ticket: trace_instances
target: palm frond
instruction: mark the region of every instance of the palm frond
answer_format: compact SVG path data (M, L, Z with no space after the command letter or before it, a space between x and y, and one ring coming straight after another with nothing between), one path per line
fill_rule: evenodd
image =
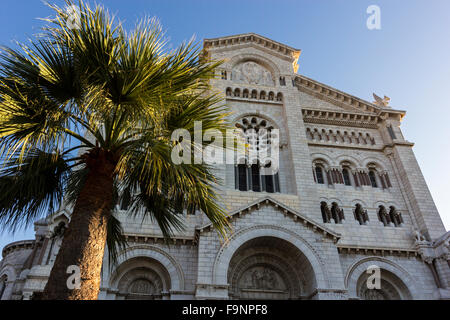
M120 220L116 217L114 213L108 219L106 244L108 248L108 264L111 269L115 267L117 263L118 259L118 253L126 249L128 245L126 238L123 233L123 229Z
M62 199L65 183L70 170L64 158L57 154L44 152L40 150L31 150L20 161L17 156L4 163L5 165L0 171L0 224L14 232L19 228L28 226L37 219L57 209Z

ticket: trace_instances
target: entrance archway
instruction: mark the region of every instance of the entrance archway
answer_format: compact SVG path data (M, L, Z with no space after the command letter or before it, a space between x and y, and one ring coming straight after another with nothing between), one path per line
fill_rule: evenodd
M171 281L170 276L166 268L160 263L152 258L144 257L137 257L128 260L119 266L116 272L117 292L116 299L137 300L157 300L162 299L167 294L171 287Z
M412 298L410 291L400 278L391 272L381 268L380 273L381 273L380 286L379 288L368 288L367 282L369 275L368 273L363 273L359 278L357 284L357 293L358 297L362 300L411 300Z
M305 255L293 244L285 240L276 237L264 236L252 239L241 245L235 252L230 261L227 274L228 283L230 286L229 293L230 299L261 299L265 300L274 299L305 299L309 297L317 287L316 278L312 265Z

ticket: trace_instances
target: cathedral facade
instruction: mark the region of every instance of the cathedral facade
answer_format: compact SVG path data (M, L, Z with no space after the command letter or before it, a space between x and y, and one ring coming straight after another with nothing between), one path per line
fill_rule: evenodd
M232 226L232 234L223 242L202 213L184 215L186 229L175 234L170 244L165 243L158 227L149 221L135 221L117 207L130 246L119 253L117 264L110 266L105 255L99 299L381 299L388 300L411 299L450 299L450 232L446 231L412 150L413 145L403 135L399 126L406 112L389 106L389 99L375 96L375 102L366 101L296 73L300 51L256 34L244 34L204 40L204 54L213 59L224 60L212 84L221 93L232 112L229 120L242 130L277 129L279 136L279 172L263 176L260 163L217 164L217 174L223 182L219 192ZM35 223L36 239L8 244L3 250L0 265L0 299L30 299L34 292L42 291L55 259L65 227L70 219L70 208L63 207L60 211ZM377 276L379 286L368 287L369 277Z

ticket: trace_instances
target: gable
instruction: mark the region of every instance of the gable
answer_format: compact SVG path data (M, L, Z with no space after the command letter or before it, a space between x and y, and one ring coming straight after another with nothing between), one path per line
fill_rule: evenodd
M234 218L239 218L244 215L248 214L252 214L255 210L259 210L262 205L270 205L277 209L279 213L292 218L294 223L301 223L305 227L315 232L320 234L324 237L328 237L332 239L335 243L340 239L341 235L319 224L287 206L272 198L268 197L264 197L246 206L231 212L227 217L228 221ZM212 223L209 223L195 229L201 233L204 231L209 231L213 228Z
M237 51L244 48L254 48L261 52L267 53L282 60L289 62L292 66L294 74L298 69L298 59L302 51L264 37L254 33L245 33L247 34L242 34L224 37L209 39L204 39L203 45L206 55L210 54L210 51L220 52L229 51Z
M301 75L296 75L294 81L295 85L302 95L302 112L310 115L311 122L319 123L323 120L331 119L338 118L343 121L348 121L350 126L353 120L355 124L362 123L376 125L378 121L391 117L401 120L405 116L406 112L402 110L397 110L387 106L382 107L373 103L367 101L346 93Z

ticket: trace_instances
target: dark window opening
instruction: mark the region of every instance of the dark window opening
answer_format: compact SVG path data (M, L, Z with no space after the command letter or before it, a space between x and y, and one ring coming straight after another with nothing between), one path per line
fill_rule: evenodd
M377 188L378 188L378 187L375 174L374 171L370 171L369 174L369 176L372 187Z
M316 171L316 175L317 183L320 184L325 184L325 182L322 168L318 166L316 166L315 171Z
M252 190L256 192L260 192L261 191L260 182L260 170L258 165L254 164L251 168L252 180Z
M238 177L239 183L238 187L240 191L247 191L247 169L246 165L242 164L240 165L238 165Z
M346 186L351 186L352 184L351 185L350 175L348 169L343 169L342 173L343 175L344 182Z

